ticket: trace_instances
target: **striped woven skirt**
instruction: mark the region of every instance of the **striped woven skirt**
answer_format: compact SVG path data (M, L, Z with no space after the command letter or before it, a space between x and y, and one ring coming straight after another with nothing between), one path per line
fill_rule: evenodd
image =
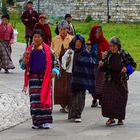
M70 102L71 96L70 84L71 74L70 74L66 72L64 71L66 70L61 69L61 76L60 78L56 78L55 80L54 89L54 103L55 105L58 104L62 106L63 107L68 106Z
M53 120L52 115L52 110L47 108L46 106L40 103L40 95L42 83L44 75L42 74L30 74L29 85L30 102L30 108L33 124L33 125L38 126L39 126L46 123L52 123Z
M94 95L95 99L101 99L102 97L103 84L105 77L105 73L100 71L97 64L96 66L95 64L95 73L96 87L95 85L96 94Z

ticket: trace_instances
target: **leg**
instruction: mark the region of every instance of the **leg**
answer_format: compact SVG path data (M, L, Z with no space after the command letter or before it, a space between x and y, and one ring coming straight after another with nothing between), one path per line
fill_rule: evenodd
M94 95L92 94L93 99L92 102L91 107L97 107L98 105L97 98L96 100L96 95Z
M81 115L85 105L85 91L82 91L78 92L72 93L72 97L69 109L68 119L80 119L81 117Z

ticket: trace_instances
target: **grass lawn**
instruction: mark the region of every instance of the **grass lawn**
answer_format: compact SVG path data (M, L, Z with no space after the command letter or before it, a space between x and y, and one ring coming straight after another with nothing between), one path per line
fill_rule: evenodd
M134 58L137 63L137 70L140 70L140 24L128 23L129 24L123 23L100 23L98 24L102 25L103 30L105 37L109 40L112 36L116 36L120 37L120 38L122 42L122 48L128 51ZM92 26L98 23L99 22L92 21L88 23L81 22L77 21L74 21L73 23L75 27L77 33L78 33L82 34L85 38L86 40L88 39L88 35ZM18 41L21 42L25 42L24 37L24 26L21 22L17 22L16 27L19 33L18 36ZM55 35L55 31L54 33L55 26L51 26L52 36L54 37Z

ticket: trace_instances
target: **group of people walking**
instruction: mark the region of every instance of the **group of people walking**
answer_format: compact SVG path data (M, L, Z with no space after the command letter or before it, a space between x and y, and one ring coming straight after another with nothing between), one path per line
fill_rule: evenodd
M118 125L123 125L123 121L125 118L126 107L128 95L127 81L136 68L136 64L130 54L122 49L121 40L117 37L112 37L108 43L107 39L103 35L102 27L99 25L94 25L89 34L89 38L86 42L82 35L76 33L74 27L71 23L72 18L70 14L66 15L64 20L58 22L55 30L57 34L52 40L51 35L51 31L49 26L46 22L46 17L43 13L38 16L32 7L33 3L28 1L27 6L27 11L23 12L22 19L26 29L26 37L27 47L23 56L23 58L20 62L20 67L25 70L24 79L24 90L26 90L29 84L30 107L33 125L32 128L37 129L41 128L48 129L50 128L53 121L52 112L53 108L53 104L59 104L61 107L59 112L68 113L68 120L76 122L81 122L82 113L85 105L86 91L90 93L93 99L91 107L98 107L98 100L102 110L102 115L108 118L106 125L112 125L117 118L118 122ZM0 59L2 54L0 50Z

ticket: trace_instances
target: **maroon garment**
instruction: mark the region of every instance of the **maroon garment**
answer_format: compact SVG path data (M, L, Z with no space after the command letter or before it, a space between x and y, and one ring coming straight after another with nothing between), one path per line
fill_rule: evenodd
M109 49L109 44L105 37L104 36L102 32L102 36L101 34L100 38L97 39L95 36L95 34L98 28L102 28L101 27L100 25L98 25L94 26L91 30L91 31L89 35L89 39L91 42L91 44L97 43L98 45L98 53L99 61L102 57L102 52L108 51Z
M128 96L128 89L126 89L122 86L121 81L121 79L120 74L122 69L121 60L120 56L116 54L113 54L110 61L111 67L111 78L112 80L110 82L104 81L104 86L102 96L102 115L105 117L117 119L123 120L125 119L126 109L127 102ZM126 86L127 88L127 81L124 81Z
M43 24L37 23L36 24L34 28L34 30L37 29L43 30L41 31L44 33L43 38L43 40L46 44L50 46L51 44L51 31L49 25L47 24L41 25Z
M26 33L25 37L32 37L33 32L35 24L38 22L38 14L35 10L31 10L31 12L28 10L27 10L24 12L23 13L21 17L22 21L25 26L25 35ZM25 20L28 19L28 21Z

